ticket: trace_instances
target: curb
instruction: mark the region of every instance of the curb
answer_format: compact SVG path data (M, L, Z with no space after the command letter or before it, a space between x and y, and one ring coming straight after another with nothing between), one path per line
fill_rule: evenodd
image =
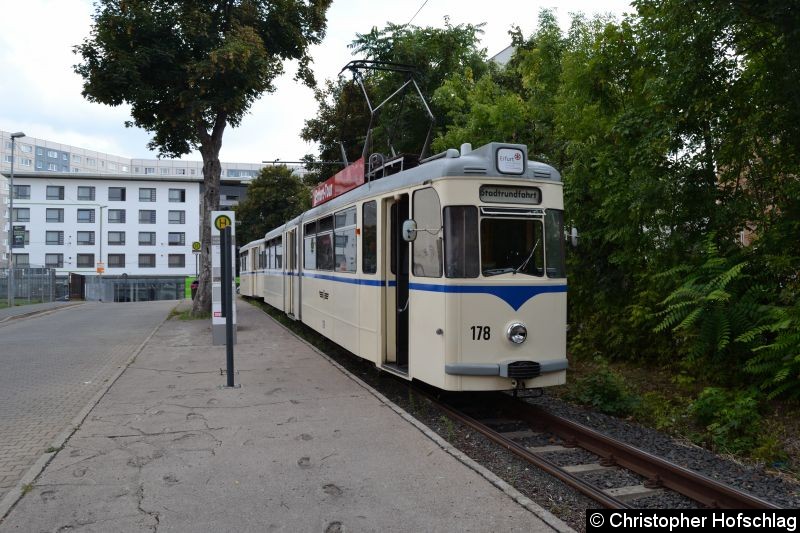
M0 525L13 508L22 498L27 491L25 487L33 483L70 438L79 428L87 416L124 372L134 361L154 335L171 316L168 312L166 317L158 324L111 377L106 380L106 386L97 392L73 419L62 432L58 434L48 449L57 449L53 452L45 452L28 470L14 487L0 501Z
M13 320L32 317L33 316L44 315L54 313L62 310L71 308L79 306L84 304L87 302L76 302L76 303L67 305L59 306L55 308L34 311L17 315L8 316L0 320L0 324L2 324Z
M254 306L263 313L272 321L320 355L332 365L384 404L434 442L444 451L469 468L484 478L518 504L539 518L554 530L560 533L577 533L569 525L518 491L512 486L456 448L423 423L418 420L375 389L350 372L329 356L295 333L258 307Z

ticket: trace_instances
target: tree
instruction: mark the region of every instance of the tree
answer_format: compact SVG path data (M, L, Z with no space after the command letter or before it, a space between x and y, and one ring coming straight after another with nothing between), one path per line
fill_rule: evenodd
M167 157L178 157L197 148L203 157L204 193L200 212L202 252L198 294L194 302L193 314L208 312L211 306L209 213L219 208L220 152L225 125L238 126L251 105L262 93L274 91L273 80L283 72L283 60L298 60L297 79L310 86L314 84L308 53L309 46L320 42L324 36L327 10L332 0L196 0L191 2L158 0L98 0L91 35L74 48L82 60L74 69L84 79L83 94L89 101L115 106L125 103L130 104L132 120L126 126L138 126L154 134L148 147Z
M310 208L311 198L309 187L305 185L301 179L293 174L291 169L284 165L264 167L258 175L248 186L246 199L236 207L238 240L243 244L263 237L269 231L281 225Z

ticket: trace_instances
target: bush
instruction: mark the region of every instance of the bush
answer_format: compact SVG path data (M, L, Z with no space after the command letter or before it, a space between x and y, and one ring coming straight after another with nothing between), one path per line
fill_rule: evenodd
M689 411L697 423L705 429L705 433L698 436L701 441L712 444L719 451L728 453L750 455L758 447L761 434L761 417L759 411L759 403L755 391L732 391L714 387L710 387L703 390L696 400L691 404Z
M588 405L603 413L624 416L631 414L640 401L629 389L620 375L612 371L605 360L599 357L595 359L596 366L592 373L577 380L566 396L569 400L582 404Z

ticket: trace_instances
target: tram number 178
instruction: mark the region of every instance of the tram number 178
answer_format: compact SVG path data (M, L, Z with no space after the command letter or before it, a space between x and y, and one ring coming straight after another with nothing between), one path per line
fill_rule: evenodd
M490 340L491 334L491 330L490 326L471 326L472 340Z

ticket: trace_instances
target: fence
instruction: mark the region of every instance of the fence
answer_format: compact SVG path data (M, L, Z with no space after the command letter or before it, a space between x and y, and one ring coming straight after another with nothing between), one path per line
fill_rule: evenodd
M140 277L136 278L124 276L84 276L85 290L85 300L90 301L119 302L128 302L162 300L179 300L185 297L185 277L167 278L154 278Z
M15 305L38 303L67 299L68 295L68 283L66 277L57 277L55 269L35 266L28 267L13 267L14 299ZM9 295L9 268L0 268L0 305L7 303Z

